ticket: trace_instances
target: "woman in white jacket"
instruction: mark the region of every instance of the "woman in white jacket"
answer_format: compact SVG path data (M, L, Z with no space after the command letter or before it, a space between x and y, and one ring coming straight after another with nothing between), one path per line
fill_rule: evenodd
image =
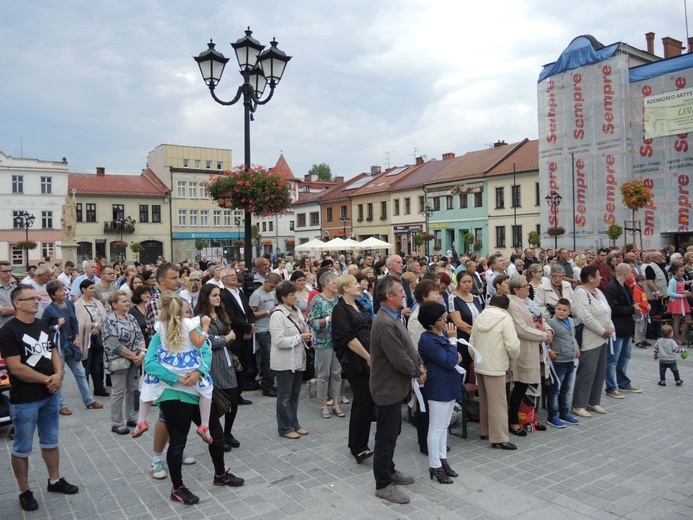
M297 415L297 411L303 376L306 366L306 357L305 346L311 335L302 314L297 307L296 285L289 281L281 281L275 289L276 298L279 304L270 318L271 348L270 357L270 368L275 372L277 385L276 411L279 434L283 437L296 439L303 435L308 434L308 430L300 426Z
M507 310L510 301L506 295L495 295L490 299L489 304L475 319L469 342L479 351L480 356L470 348L470 354L474 359L480 402L480 434L482 440L490 439L492 447L508 450L515 450L516 446L509 442L507 399L505 385L507 372L511 359L517 358L520 352L520 343L511 317Z

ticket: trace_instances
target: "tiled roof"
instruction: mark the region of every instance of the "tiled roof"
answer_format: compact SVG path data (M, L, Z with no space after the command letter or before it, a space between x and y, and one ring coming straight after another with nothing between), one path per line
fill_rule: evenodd
M361 173L353 178L345 181L337 186L321 193L321 203L324 203L347 198L355 192L356 190L351 187L358 182L365 182L375 177L377 177L369 173Z
M313 203L320 201L322 196L326 193L325 189L324 191L311 193L299 191L299 195L297 201L293 203L293 206L306 204Z
M510 155L503 160L487 173L488 176L508 174L513 172L513 164L515 167L515 171L518 173L522 172L537 171L539 167L538 162L538 140L532 140L526 142L517 149Z
M420 165L404 165L390 168L374 177L372 180L356 190L352 192L353 195L358 196L384 192L388 191L393 184L398 181L411 175Z
M118 175L108 174L102 175L90 174L68 173L68 192L75 190L77 194L101 195L156 196L165 196L170 192L157 177L149 170L144 170L139 176L129 175Z
M437 160L433 159L428 161L423 164L414 172L392 186L392 190L397 191L413 189L426 185L442 171L453 163L457 158L449 158L451 159Z
M431 181L436 183L447 181L484 176L508 156L525 143L527 139L520 142L498 146L491 148L469 152L458 158Z
M272 171L280 173L283 178L287 180L297 180L294 175L292 171L284 157L281 153L278 161L272 169Z

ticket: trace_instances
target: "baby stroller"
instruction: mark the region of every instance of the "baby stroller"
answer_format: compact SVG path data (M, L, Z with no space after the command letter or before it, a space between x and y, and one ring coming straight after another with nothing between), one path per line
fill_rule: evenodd
M7 372L6 365L3 359L0 357L0 429L8 426L7 435L8 439L12 440L14 437L14 427L10 415L10 405L8 396L6 395L9 391L11 386Z

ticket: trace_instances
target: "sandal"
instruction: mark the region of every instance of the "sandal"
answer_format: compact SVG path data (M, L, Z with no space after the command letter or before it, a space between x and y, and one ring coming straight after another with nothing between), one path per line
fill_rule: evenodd
M344 417L347 415L337 406L336 405L333 409L334 414L338 416L339 417Z
M509 428L509 432L520 437L524 437L527 436L527 431L523 428L519 426L518 425L518 429L514 429L511 425Z
M325 406L326 407L322 407L321 412L322 417L325 418L331 418L332 415L330 410L329 407Z

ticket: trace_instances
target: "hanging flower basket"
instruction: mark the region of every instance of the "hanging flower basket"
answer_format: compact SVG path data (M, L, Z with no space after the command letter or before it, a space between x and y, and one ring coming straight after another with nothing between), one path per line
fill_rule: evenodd
M423 241L428 241L432 240L436 237L432 234L428 233L421 233L420 235Z
M565 234L565 228L558 226L554 226L556 227L551 227L547 229L547 233L551 236L553 237L557 237L562 235Z
M483 245L482 241L480 240L478 240L473 243L473 249L476 251L478 251L482 249Z
M290 208L291 204L290 184L277 172L268 171L260 166L253 166L247 172L242 165L230 171L226 171L221 175L214 176L206 185L207 190L211 198L215 200L220 207L246 210L256 215L280 213Z
M116 248L124 248L128 246L128 243L124 241L116 241L113 243L113 247Z
M36 248L38 244L34 241L21 241L16 245L21 249L28 250L32 250Z

